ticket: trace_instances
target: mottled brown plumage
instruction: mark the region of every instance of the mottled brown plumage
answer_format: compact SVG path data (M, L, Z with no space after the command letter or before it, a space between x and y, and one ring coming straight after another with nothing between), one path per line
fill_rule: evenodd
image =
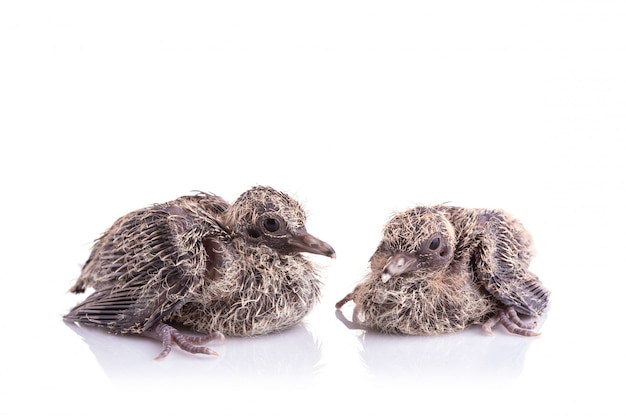
M130 213L120 218L96 242L79 278L70 291L80 293L91 287L96 290L64 317L69 321L103 327L114 333L140 333L163 341L164 347L159 357L167 356L173 342L189 352L212 354L216 353L201 344L215 338L223 338L222 334L241 336L264 334L286 328L299 322L319 299L320 285L315 266L299 252L308 252L334 257L334 251L329 245L308 234L305 228L305 213L299 204L288 195L268 187L255 187L243 194L231 205L219 197L209 194L187 196ZM207 336L185 336L169 324L181 324Z
M481 324L488 332L499 320L511 332L527 336L538 335L531 330L535 323L526 323L519 319L518 313L534 317L541 315L548 306L549 293L534 274L527 271L532 255L532 239L521 223L502 210L467 209L442 205L429 207L419 206L393 216L384 228L381 243L370 260L371 273L356 288L335 306L340 309L348 300L355 302L354 320L366 326L388 333L419 334L434 334L459 331L473 324Z

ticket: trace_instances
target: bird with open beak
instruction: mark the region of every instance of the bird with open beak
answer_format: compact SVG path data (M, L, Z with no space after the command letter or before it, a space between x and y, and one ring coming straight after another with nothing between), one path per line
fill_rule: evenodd
M335 258L335 252L331 246L308 233L305 227L305 214L299 203L286 194L268 187L257 186L245 192L231 205L218 196L203 193L191 196L184 196L170 202L135 211L120 218L96 242L79 278L70 291L80 294L90 287L95 290L64 317L67 321L103 327L114 333L137 333L160 340L164 346L157 359L168 355L174 344L191 353L217 354L203 344L215 339L224 340L224 335L245 336L265 334L287 328L299 322L319 300L321 283L315 267L301 252L306 252ZM183 335L174 325L185 326L203 335L193 336Z
M535 275L528 271L532 253L532 239L521 223L502 210L469 209L442 205L438 206L419 206L394 215L384 227L382 240L370 260L371 272L353 291L335 305L339 309L349 301L355 301L354 322L388 333L417 334L435 334L458 331L474 324L480 324L488 333L500 321L509 332L527 336L539 335L532 330L537 323L522 321L518 314L534 317L541 315L548 307L549 293Z

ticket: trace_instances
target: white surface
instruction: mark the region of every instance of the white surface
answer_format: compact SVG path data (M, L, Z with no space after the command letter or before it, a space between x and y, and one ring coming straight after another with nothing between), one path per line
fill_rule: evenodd
M624 415L623 381L624 207L624 139L626 135L626 10L619 1L505 2L313 2L305 6L295 2L192 2L3 2L0 6L0 111L3 238L1 242L3 314L0 415L45 415L296 415L500 415ZM170 199L197 189L215 192L230 200L254 183L271 185L301 198L309 212L308 230L335 246L337 260L315 258L323 267L324 299L301 325L284 333L250 339L230 339L217 349L219 358L194 357L175 350L166 360L152 361L160 346L147 338L110 336L103 332L66 325L60 318L80 298L66 293L88 255L91 242L119 216L135 208ZM537 339L508 336L499 326L491 338L477 329L440 337L390 337L345 328L332 306L362 278L389 213L417 204L446 202L463 206L505 208L521 219L535 237L538 254L531 268L553 292L552 305Z

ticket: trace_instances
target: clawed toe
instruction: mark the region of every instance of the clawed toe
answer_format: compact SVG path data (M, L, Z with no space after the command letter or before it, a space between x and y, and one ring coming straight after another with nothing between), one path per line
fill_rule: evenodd
M214 332L208 335L187 336L183 336L187 341L195 345L205 344L212 341L216 340L220 343L224 343L226 339L224 335L220 332Z
M217 340L223 343L225 339L224 335L220 332L215 332L209 335L197 336L188 336L184 335L174 328L163 323L159 323L151 334L146 334L162 341L163 345L163 350L153 359L157 360L166 357L171 351L173 341L183 350L195 354L202 354L218 356L218 353L207 347L202 345L214 340Z
M500 315L496 314L485 322L482 326L483 330L490 334L489 335L493 336L493 332L492 329L500 320Z
M495 326L499 321L511 333L529 337L538 336L541 334L530 330L536 327L537 323L533 322L528 323L521 320L515 310L512 306L507 306L499 311L482 325L483 329L490 334L492 334L492 327Z

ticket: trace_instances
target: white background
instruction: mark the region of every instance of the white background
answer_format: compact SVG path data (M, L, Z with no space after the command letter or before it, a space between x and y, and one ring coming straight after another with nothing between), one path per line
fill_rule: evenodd
M0 112L2 204L2 333L0 369L1 416L40 415L329 415L623 415L624 347L624 140L626 136L626 7L620 1L475 1L160 2L108 1L4 2L0 3ZM64 324L60 317L81 298L67 293L96 237L125 212L197 190L212 191L231 201L254 184L271 185L300 199L309 212L308 231L334 245L338 259L314 258L320 265L325 286L322 301L301 325L283 333L250 339L232 338L218 347L219 358L195 357L176 350L164 361L151 360L161 350L157 342L139 337L121 337ZM509 335L499 326L491 338L475 328L459 334L436 337L392 337L345 328L332 306L367 273L367 260L376 247L382 226L393 210L442 202L471 207L502 207L521 219L534 236L538 254L531 268L553 293L551 308L541 325L542 337L531 339Z

